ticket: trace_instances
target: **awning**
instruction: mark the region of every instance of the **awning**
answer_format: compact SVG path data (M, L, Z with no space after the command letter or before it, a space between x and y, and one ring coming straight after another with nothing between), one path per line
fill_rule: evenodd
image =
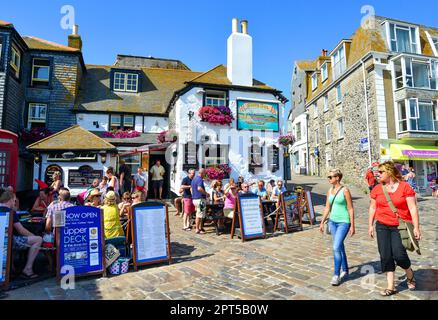
M423 146L403 144L391 144L390 149L391 158L394 160L415 160L434 161L438 161L438 146Z

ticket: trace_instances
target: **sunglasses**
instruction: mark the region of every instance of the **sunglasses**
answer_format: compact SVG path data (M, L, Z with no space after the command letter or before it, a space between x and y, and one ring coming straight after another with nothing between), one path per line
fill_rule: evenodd
M378 171L379 174L382 174L386 172L387 171Z
M131 199L133 200L138 198L137 195L136 197L132 197ZM128 200L129 200L129 199L128 198Z
M335 176L327 176L328 179L331 179L337 177Z

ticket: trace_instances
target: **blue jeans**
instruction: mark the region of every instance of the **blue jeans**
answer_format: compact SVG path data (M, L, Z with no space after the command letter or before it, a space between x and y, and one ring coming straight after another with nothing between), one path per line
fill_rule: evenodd
M349 223L336 223L329 219L329 226L331 233L333 237L333 243L334 265L334 275L340 276L340 270L342 265L343 271L348 273L349 271L348 265L347 258L344 245L344 241L349 231L351 224Z

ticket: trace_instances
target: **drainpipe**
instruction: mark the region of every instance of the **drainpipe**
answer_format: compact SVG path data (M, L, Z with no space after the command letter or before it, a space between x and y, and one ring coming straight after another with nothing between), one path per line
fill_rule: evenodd
M369 146L368 150L369 166L370 168L372 164L371 149L370 129L369 120L369 112L368 97L368 93L366 83L366 74L365 65L363 59L361 59L362 68L363 72L363 79L364 87L365 101L366 117L367 133L367 137Z

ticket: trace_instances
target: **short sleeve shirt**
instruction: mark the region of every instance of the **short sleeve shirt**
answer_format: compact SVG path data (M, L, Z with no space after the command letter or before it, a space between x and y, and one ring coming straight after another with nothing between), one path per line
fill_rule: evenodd
M163 173L164 175L165 171L164 167L160 165L160 166L155 165L151 168L150 172L152 173L152 180L155 181L162 180L164 179L162 175L160 174Z
M198 191L198 187L200 187L204 189L205 191L205 187L203 179L199 176L196 176L193 180L191 184L192 188L192 198L195 199L205 199L206 197L206 196Z
M379 184L378 186L374 188L370 195L371 198L376 200L376 208L375 219L382 224L388 226L397 226L399 225L397 217L391 209L385 196L383 190L383 185ZM411 197L415 197L415 192L409 184L401 180L397 189L394 193L388 193L394 205L397 210L399 217L405 221L412 222L412 217L410 213L406 198Z
M181 185L184 186L190 186L192 185L192 181L189 177L185 177L182 181ZM183 196L183 198L188 199L192 198L192 194L190 189L184 189Z
M261 190L257 188L252 191L252 192L260 197L266 197L268 196L267 191L264 187L262 190Z
M138 173L134 175L134 180L136 184L136 186L140 187L144 187L147 182L147 175L144 173L141 174L141 175Z
M120 176L123 172L124 174L124 180L129 181L131 180L131 171L129 167L125 165L123 165L119 167L119 174Z

